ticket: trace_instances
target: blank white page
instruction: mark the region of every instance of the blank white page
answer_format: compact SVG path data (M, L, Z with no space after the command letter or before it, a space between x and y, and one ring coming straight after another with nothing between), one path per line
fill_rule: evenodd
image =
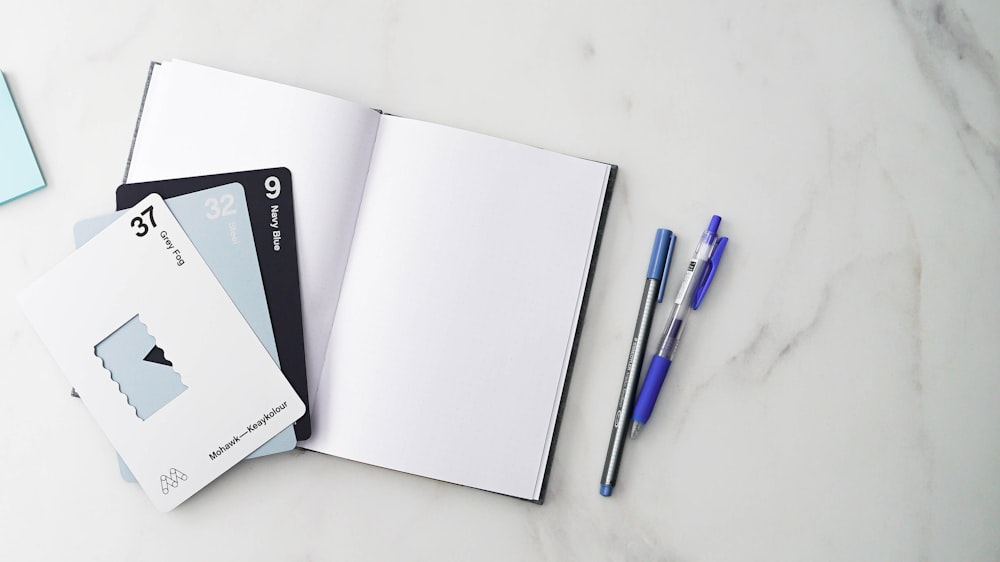
M337 314L331 334L314 416L324 418L304 447L358 461L528 499L538 498L605 193L610 166L452 128L386 115L380 125Z
M302 89L180 61L171 61L154 68L154 79L147 94L126 181L136 182L287 166L292 176L309 396L314 396L336 307L379 120L378 113L361 105ZM313 419L314 428L323 420Z

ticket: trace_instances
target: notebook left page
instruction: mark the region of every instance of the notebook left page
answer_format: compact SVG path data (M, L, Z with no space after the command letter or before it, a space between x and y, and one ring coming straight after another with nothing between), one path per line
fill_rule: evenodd
M137 131L126 182L139 182L274 167L288 167L296 186L294 202L300 273L307 374L310 396L314 394L336 308L380 116L370 108L327 95L181 61L171 61L154 66Z

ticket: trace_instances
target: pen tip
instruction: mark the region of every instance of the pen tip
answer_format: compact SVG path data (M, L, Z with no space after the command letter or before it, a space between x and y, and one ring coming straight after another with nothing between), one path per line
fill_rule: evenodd
M634 421L631 427L630 438L635 439L638 435L642 427L641 423L637 421Z
M609 497L612 495L613 487L612 485L602 484L600 490L601 495L605 497Z

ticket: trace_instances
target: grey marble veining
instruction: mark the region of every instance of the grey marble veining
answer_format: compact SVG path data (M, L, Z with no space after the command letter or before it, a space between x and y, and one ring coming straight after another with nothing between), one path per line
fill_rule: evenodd
M1 4L0 58L50 187L0 208L0 406L5 422L0 441L0 544L19 559L332 559L659 560L995 560L1000 554L1000 298L1000 3L970 1L637 3L359 3L103 2ZM458 126L621 166L543 507L302 451L242 464L170 515L157 514L138 490L120 482L108 446L18 309L13 295L71 251L71 224L109 210L125 161L149 59L182 58L338 95L403 115ZM613 498L599 497L598 484L653 231L661 225L678 232L677 257L666 292L676 292L682 262L712 213L721 215L730 246L706 304L693 315L656 410L640 438L629 443ZM657 337L668 312L660 306L652 334Z

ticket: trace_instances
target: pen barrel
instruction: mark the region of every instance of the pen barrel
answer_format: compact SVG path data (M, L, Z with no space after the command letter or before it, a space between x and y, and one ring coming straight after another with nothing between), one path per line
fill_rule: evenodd
M700 247L694 258L689 262L688 271L672 307L667 324L657 346L657 354L672 360L676 351L679 340L685 324L685 318L690 309L692 297L695 292L694 287L699 281L704 272L707 260L702 258L703 251Z
M602 477L602 485L615 485L634 403L643 362L645 349L649 336L659 285L659 279L647 279L634 331L633 340L625 370L623 381L615 416Z
M672 361L677 350L681 335L684 330L686 323L682 315L675 315L671 320L666 327L659 346L656 351L656 354Z
M651 362L633 411L633 420L643 424L647 423L652 411L671 364L671 360L659 355L654 355Z

